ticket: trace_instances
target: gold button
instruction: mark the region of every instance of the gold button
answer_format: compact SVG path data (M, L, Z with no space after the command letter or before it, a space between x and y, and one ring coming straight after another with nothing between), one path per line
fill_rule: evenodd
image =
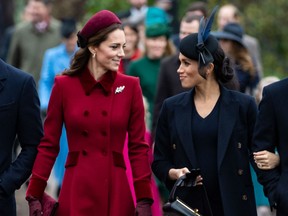
M241 149L242 145L242 143L240 142L238 142L238 148Z
M242 194L242 200L246 201L248 198L246 197L248 196L244 194L243 196Z
M176 149L176 144L173 144L172 147L175 151Z
M244 170L240 169L239 168L238 173L240 176L243 175L243 171Z

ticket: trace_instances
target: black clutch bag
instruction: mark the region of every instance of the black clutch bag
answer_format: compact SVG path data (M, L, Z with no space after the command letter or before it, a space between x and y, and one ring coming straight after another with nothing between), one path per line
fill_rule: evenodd
M163 205L163 210L164 216L212 216L212 212L210 206L207 194L204 185L199 185L195 186L195 182L196 178L199 174L200 170L192 170L192 172L185 175L179 178L175 183L169 195L168 202Z

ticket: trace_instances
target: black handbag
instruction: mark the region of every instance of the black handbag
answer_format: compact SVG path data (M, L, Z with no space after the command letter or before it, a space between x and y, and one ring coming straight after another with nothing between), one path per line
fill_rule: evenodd
M184 175L177 180L174 185L169 195L168 202L163 205L163 215L166 216L213 216L207 194L204 185L195 185L196 175L193 175L189 174Z

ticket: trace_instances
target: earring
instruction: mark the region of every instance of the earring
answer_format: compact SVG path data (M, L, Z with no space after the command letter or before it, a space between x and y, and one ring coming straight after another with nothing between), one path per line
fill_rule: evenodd
M97 53L93 53L92 57L95 58L96 54Z

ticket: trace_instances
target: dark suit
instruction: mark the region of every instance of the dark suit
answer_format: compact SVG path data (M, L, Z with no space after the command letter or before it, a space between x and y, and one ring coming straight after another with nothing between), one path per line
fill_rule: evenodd
M247 95L221 87L220 107L218 125L219 123L218 131L217 158L217 168L219 185L225 216L256 216L256 210L253 186L250 173L249 162L252 158L247 152L250 150L254 125L257 113L257 109L256 104L253 98ZM198 168L197 156L193 146L192 121L192 102L194 93L194 89L189 91L179 94L164 101L160 115L156 131L154 157L152 168L155 174L161 181L165 182L167 187L170 189L174 182L169 179L168 173L171 168L182 168L186 167L190 170L194 168Z
M265 171L261 171L256 168L259 182L264 186L264 192L268 197L271 205L277 208L277 216L287 216L288 214L288 172L288 108L288 79L284 79L284 80L274 83L264 88L263 93L263 98L259 106L259 114L256 123L253 144L253 151L267 150L275 153L275 149L276 147L280 157L280 165L274 169Z
M37 152L37 146L40 142L42 135L42 124L40 114L39 100L34 81L31 75L29 75L7 64L0 60L0 195L0 216L11 216L16 215L16 209L14 193L27 179L31 173L31 171ZM22 150L14 162L12 162L12 157L13 145L17 135Z
M158 81L157 86L157 90L155 100L154 114L153 115L152 133L154 137L154 135L159 114L163 101L167 98L183 92L188 90L182 87L181 84L177 71L180 65L179 58L179 53L175 54L167 57L162 60L161 62Z

